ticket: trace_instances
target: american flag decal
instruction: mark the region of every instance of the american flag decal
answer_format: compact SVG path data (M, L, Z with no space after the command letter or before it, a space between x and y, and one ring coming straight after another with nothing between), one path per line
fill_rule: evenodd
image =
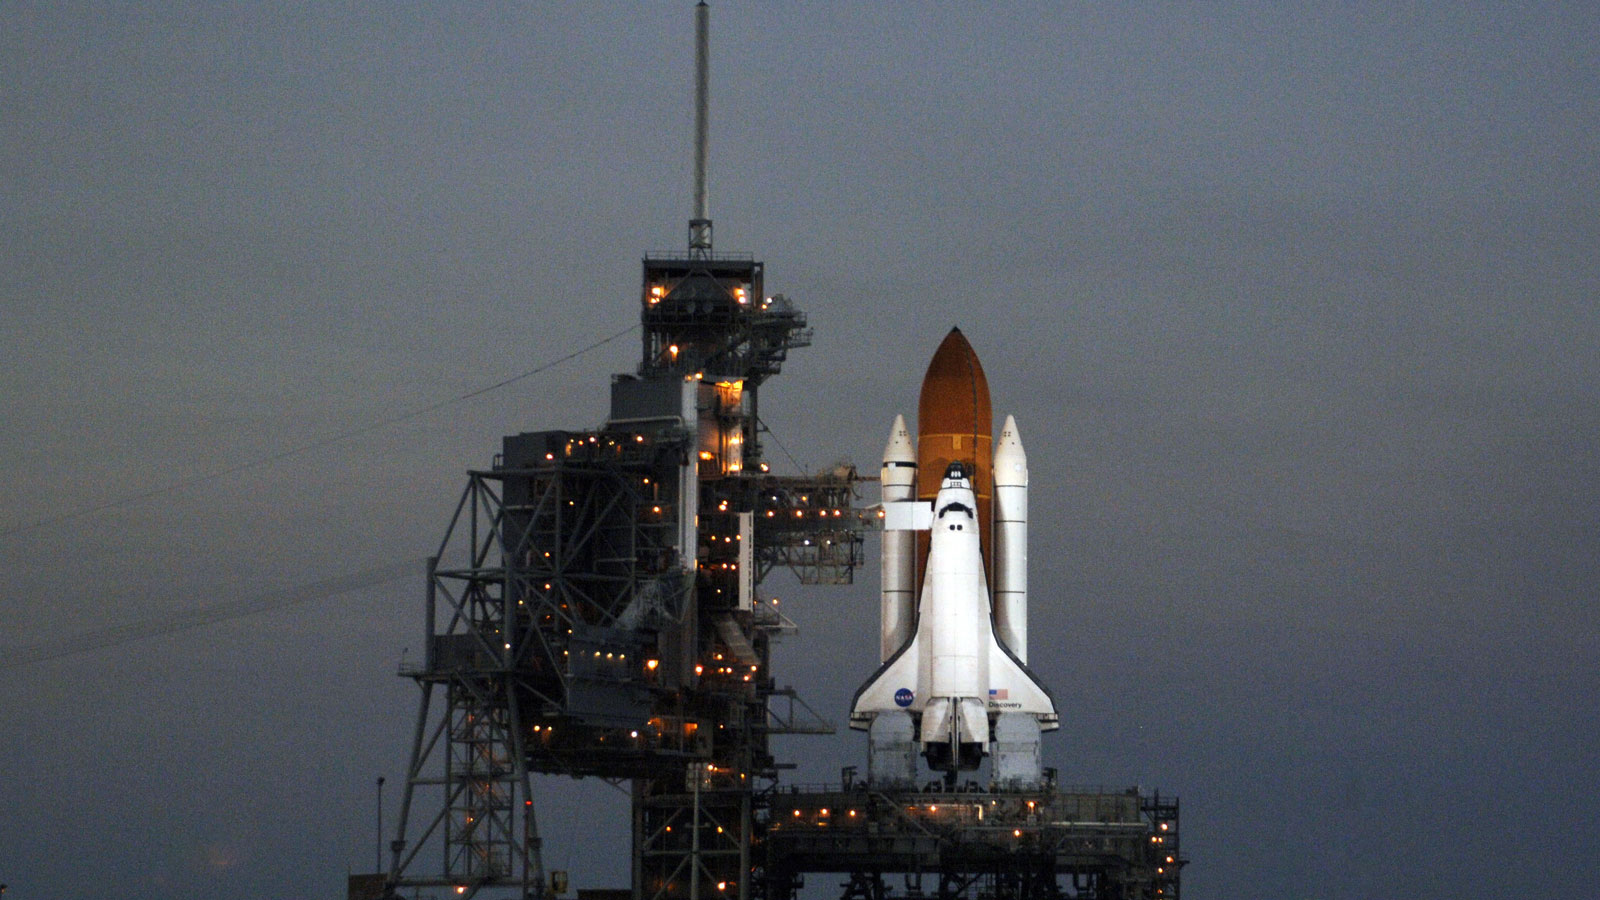
M989 698L993 700L1004 700L1008 699L1008 689L989 689Z

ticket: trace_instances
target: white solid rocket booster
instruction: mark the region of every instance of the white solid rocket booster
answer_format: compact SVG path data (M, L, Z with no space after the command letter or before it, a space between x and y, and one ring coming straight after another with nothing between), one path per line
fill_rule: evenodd
M995 490L994 517L994 617L997 636L1020 662L1027 663L1027 564L1028 474L1026 457L1013 415L1007 415L993 455L993 467Z
M881 633L880 662L885 662L910 639L915 618L915 590L914 579L915 533L907 530L886 530L883 534L881 560ZM903 416L896 415L884 454L880 474L881 497L884 504L913 500L915 496L917 466L915 449Z

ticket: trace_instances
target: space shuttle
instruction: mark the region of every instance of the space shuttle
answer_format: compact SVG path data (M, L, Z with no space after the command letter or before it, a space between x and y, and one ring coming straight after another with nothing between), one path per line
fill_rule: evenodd
M987 382L977 356L958 328L951 331L936 351L922 383L915 442L901 415L894 419L881 470L883 513L880 667L855 694L850 715L851 728L869 731L870 779L886 786L914 784L918 754L951 783L959 772L977 769L986 757L992 757L996 784L1032 788L1039 782L1039 734L1060 727L1051 692L1027 669L1027 462L1014 418L1008 415L995 444Z

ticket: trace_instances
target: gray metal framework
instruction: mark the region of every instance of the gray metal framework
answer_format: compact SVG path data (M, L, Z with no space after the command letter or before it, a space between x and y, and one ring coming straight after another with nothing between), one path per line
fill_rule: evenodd
M675 476L685 449L682 433L666 430L602 433L548 432L507 438L508 452L492 470L472 473L428 574L425 659L403 673L417 680L423 692L389 876L392 887L449 886L469 895L485 887L514 888L523 896L538 896L544 883L529 775L538 771L623 777L659 772L699 753L670 728L648 733L652 668L643 649L647 635L681 626L688 592L677 564L677 529L658 512L675 501ZM413 808L427 803L430 789L442 789L428 816L409 834Z
M390 887L450 886L472 894L484 885L516 884L525 896L537 895L544 878L533 806L522 719L522 697L514 676L516 616L506 611L505 570L501 563L500 500L484 477L472 476L438 554L428 562L427 639L424 664L404 671L419 682L422 692L396 838L391 842ZM442 792L417 832L408 835L413 805L430 789ZM431 847L439 868L418 861L421 854Z

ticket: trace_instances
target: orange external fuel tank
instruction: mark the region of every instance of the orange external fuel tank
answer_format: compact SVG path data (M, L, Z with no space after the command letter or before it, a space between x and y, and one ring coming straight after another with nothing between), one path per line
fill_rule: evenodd
M953 328L938 348L927 369L919 396L917 427L917 500L933 501L950 462L960 461L969 465L978 506L977 517L980 529L982 558L987 579L993 580L992 510L994 487L992 459L993 444L991 403L987 381L979 359L959 328ZM918 590L926 564L930 539L927 531L918 533L915 570Z

